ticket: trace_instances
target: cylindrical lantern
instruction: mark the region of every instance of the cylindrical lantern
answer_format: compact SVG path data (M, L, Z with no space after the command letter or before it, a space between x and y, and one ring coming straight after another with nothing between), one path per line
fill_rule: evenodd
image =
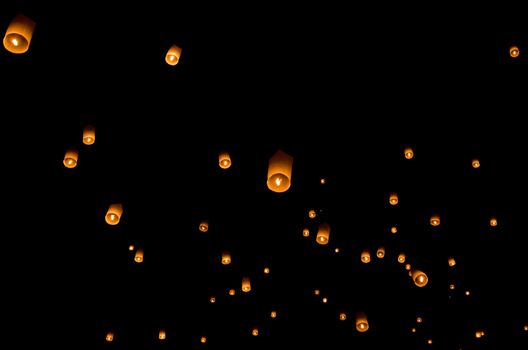
M391 229L391 233L396 234L397 232L398 231L396 226L392 226Z
M304 228L303 231L303 235L304 237L308 237L309 235L309 230L308 228Z
M228 293L230 296L236 295L235 294L235 289L230 289Z
M138 263L142 263L143 261L144 253L142 249L140 248L139 247L135 254L134 261Z
M384 247L380 247L380 249L379 247L376 254L378 258L383 258L385 255L385 249Z
M477 159L473 159L471 165L472 163L472 167L475 168L475 169L480 167L480 161Z
M371 259L369 250L363 250L361 254L361 261L364 263L369 263Z
M166 55L165 59L167 64L174 66L178 63L180 58L182 49L176 45L172 45L169 49Z
M254 336L258 336L259 332L257 327L256 327L252 329L252 335Z
M222 151L219 155L219 164L220 168L224 169L228 169L231 165L231 159L229 154L227 153L229 152Z
M511 57L514 58L518 57L520 53L520 51L518 47L514 45L510 47L509 52Z
M497 226L498 223L496 218L495 217L491 217L490 220L490 226L494 227Z
M210 302L210 303L214 304L216 302L216 298L217 297L213 296L212 297L211 296L209 300Z
M454 284L450 284L449 287L450 290L454 290L455 289L455 285Z
M398 197L396 193L394 192L390 194L389 199L389 203L392 205L396 205L398 202Z
M412 149L412 148L409 147L404 150L404 155L406 159L412 159L414 155L414 153Z
M272 312L271 310L270 317L272 318L276 318L277 316L277 312L273 310Z
M416 286L420 287L424 287L428 282L428 278L426 274L420 270L414 269L410 271L412 276L411 276Z
M111 204L106 214L105 219L106 223L110 225L117 225L119 222L122 215L123 209L122 205L120 204Z
M448 260L448 264L451 268L452 267L456 265L456 262L454 258L452 257L451 256Z
M316 217L316 215L317 215L315 210L314 209L310 209L308 212L308 217L312 219Z
M319 225L319 227L316 239L317 243L321 245L326 245L329 241L330 227L327 223L323 223Z
M68 168L72 168L76 167L78 160L78 151L74 149L70 149L66 151L63 161L64 166Z
M291 182L292 166L294 158L280 150L278 150L269 160L268 168L267 185L269 189L275 192L281 193L286 191L290 188Z
M430 219L430 224L433 226L439 226L440 224L440 216L438 215L432 215Z
M251 286L249 277L243 277L242 280L242 291L245 292L249 292L251 290Z
M166 338L166 333L164 329L160 329L159 331L158 338L161 340L165 340Z
M407 263L406 265L405 263L405 269L407 270L411 270L411 264Z
M221 261L223 265L229 265L231 262L231 257L229 252L226 251L222 253L222 257Z
M315 289L314 291L314 295L320 295L320 290L319 289Z
M366 332L369 328L369 326L367 318L364 312L358 312L356 316L356 329L360 332Z
M113 331L108 331L105 338L107 342L112 342L114 338L114 334Z
M208 221L204 220L199 224L199 230L202 232L207 232L208 230Z
M267 267L265 267L263 271L265 275L266 274L269 274L270 273L270 269Z
M92 145L95 141L95 129L93 126L89 125L83 129L83 143L86 145Z
M29 18L21 14L17 14L14 18L10 23L7 29L5 36L3 40L4 47L9 51L13 53L18 54L25 53L29 48L35 26L35 22Z
M398 259L398 262L403 264L405 262L406 256L404 253L400 253L398 256L397 261Z
M202 336L200 339L201 344L202 343L206 343L207 339L206 336Z
M341 312L339 315L339 320L344 321L346 320L347 316L345 312Z

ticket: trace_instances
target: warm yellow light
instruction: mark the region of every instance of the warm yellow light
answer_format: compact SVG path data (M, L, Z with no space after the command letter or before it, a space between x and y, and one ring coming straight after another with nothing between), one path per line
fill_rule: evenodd
M323 297L322 300L323 303L327 303L328 299L325 297Z
M418 323L422 323L423 321L424 320L420 317L417 317L416 322Z
M432 341L434 340L430 339L426 342L430 345L434 342Z
M428 282L428 278L426 274L424 272L415 269L411 271L412 275L412 278L416 286L420 287L424 287Z
M344 321L346 320L347 316L345 312L341 312L339 315L339 320Z
M4 37L3 42L5 48L12 53L19 54L25 53L29 48L35 26L35 22L22 14L17 14L10 23L7 29Z
M202 336L200 339L201 344L202 343L206 343L207 339L206 336Z
M270 190L274 192L281 193L286 191L290 188L291 184L291 177L292 171L293 157L279 150L269 159L267 181L267 185Z
M430 224L433 226L439 226L440 224L440 216L438 215L434 215L432 216L431 216L430 220Z
M182 49L176 45L172 45L169 49L165 57L166 63L172 66L176 65L179 61L181 54Z
M65 154L63 161L64 166L68 168L75 168L77 164L78 160L78 154L77 150L73 149L69 149Z
M405 255L404 253L401 253L399 254L397 259L399 263L404 263L405 261L406 256Z
M86 145L90 145L94 144L95 140L95 129L93 126L89 125L83 129L83 143Z
M406 271L407 270L411 270L411 264L407 263L405 266Z
M209 300L210 302L210 303L214 304L216 301L216 299L213 295L212 298L211 296Z
M165 340L166 338L166 333L164 329L160 329L159 332L158 338L161 340Z
M108 331L110 332L107 332L105 339L108 342L112 342L114 338L114 334L113 331Z
M316 240L320 245L326 245L329 241L330 230L330 226L326 223L322 223L321 225L320 223L318 230Z
M308 216L308 217L313 219L314 218L316 217L316 211L312 209L310 211L309 209Z
M270 269L267 267L265 267L263 272L265 273L263 274L269 274L270 273Z
M409 147L404 150L404 155L406 159L412 159L414 155L414 153L412 149L412 148Z
M390 194L389 199L389 203L392 205L396 205L398 202L398 198L397 194L393 192L393 193Z
M484 332L480 330L477 330L475 333L475 337L478 338L482 338L480 337L484 336Z
M252 335L254 336L258 336L259 334L258 328L256 327L252 329Z
M230 289L228 293L228 294L232 296L235 295L235 289Z
M208 230L208 221L204 220L199 224L199 230L202 232L207 232Z
M277 312L273 310L272 312L271 310L270 317L272 318L276 318L277 316Z
M303 235L304 237L308 237L310 233L309 234L309 230L308 228L304 228L303 231Z
M134 245L129 245L128 249L129 251L133 251L134 249Z
M142 263L144 258L143 256L144 256L143 250L140 248L139 247L135 254L134 261L138 263Z
M520 51L518 47L514 45L510 47L509 52L511 57L514 58L518 57L520 53Z
M321 184L325 184L326 183L326 179L325 178L321 178L320 181Z
M392 226L394 227L391 227L391 233L396 234L397 232L398 231L396 226Z
M524 331L528 331L528 325L526 325L523 327Z
M242 280L242 291L245 292L249 292L251 290L251 286L249 277L243 277Z
M222 151L219 155L219 164L220 168L224 169L228 169L231 165L231 160L230 156L228 152Z
M315 295L320 295L320 290L319 289L315 289L314 292Z
M490 218L490 226L494 227L497 226L498 223L496 218L495 217L491 217L493 218Z
M369 263L371 259L370 254L371 253L367 250L363 250L361 254L361 262L365 263Z
M339 248L336 247L334 251L336 252L334 253L339 253L340 249L339 251Z
M465 293L466 296L469 296L470 295L470 291L468 290L466 290Z
M360 332L366 332L369 328L369 326L367 318L364 312L358 312L356 316L356 329Z
M380 247L380 249L379 247L376 254L378 258L384 258L385 254L385 249L384 247Z
M231 262L231 257L229 252L226 251L222 253L222 257L221 262L223 265L229 265Z
M448 259L448 264L451 268L452 267L456 265L456 262L454 258L452 257Z
M475 169L480 167L480 161L477 159L473 159L471 165L472 163L472 167L475 168Z
M416 328L413 327L411 330L412 333L415 333L416 332Z
M112 225L117 225L119 222L123 212L123 208L121 204L117 203L110 205L105 216L105 220L107 224Z
M455 285L454 284L450 284L449 287L452 291L453 290L455 289Z

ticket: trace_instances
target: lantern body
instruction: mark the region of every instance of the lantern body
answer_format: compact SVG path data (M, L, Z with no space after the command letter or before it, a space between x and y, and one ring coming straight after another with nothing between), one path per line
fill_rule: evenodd
M164 329L162 329L159 331L158 338L161 340L165 340L166 338L166 333Z
M397 232L398 231L396 226L392 226L391 229L391 233L396 234Z
M406 159L412 159L414 155L414 153L412 149L412 148L409 147L404 150L404 155Z
M304 228L303 231L303 235L304 237L308 237L309 235L309 230L308 228Z
M208 230L208 221L205 220L203 221L199 224L199 230L202 232L207 232Z
M397 194L393 192L393 193L390 194L389 199L389 203L392 205L396 205L398 202L398 198Z
M178 63L180 58L182 49L176 45L172 45L169 49L166 55L165 59L167 64L174 66Z
M206 343L207 339L205 336L202 336L200 340L201 343Z
M452 267L456 265L456 263L455 259L451 257L451 258L448 259L448 264L451 268Z
M245 292L249 292L251 290L251 286L249 277L243 277L242 280L242 291Z
M107 332L105 339L108 342L112 342L114 337L114 333L112 331L108 331L110 332Z
M19 13L10 23L6 31L5 36L3 40L4 47L9 51L16 54L21 54L26 52L29 48L35 26L35 22L29 18Z
M480 167L480 161L477 159L473 159L471 165L472 163L472 167L475 168L475 169Z
M345 312L341 312L339 316L339 320L344 321L345 321L347 317Z
M361 254L361 261L364 263L369 263L371 259L370 254L371 253L367 250L364 250Z
M220 168L224 169L228 169L231 165L231 160L230 156L227 151L226 153L224 150L224 152L220 152L219 157L219 164Z
M327 245L329 241L330 227L327 223L323 223L319 225L319 227L316 239L317 243L321 245Z
M405 266L406 271L407 270L411 270L411 266L408 262Z
M272 318L276 318L277 316L277 315L276 311L272 310L274 311L271 311L270 316Z
M411 276L416 286L420 287L424 287L428 282L428 278L426 274L420 270L414 269L409 272L411 272Z
M267 186L271 190L279 193L287 191L290 187L291 183L292 166L294 158L280 150L279 150L270 158L268 166Z
M231 262L231 257L229 252L223 252L221 261L223 265L229 265Z
M493 218L490 218L490 226L494 227L497 226L498 222L496 218L495 217L491 217Z
M252 335L254 336L258 336L259 332L258 331L258 327L257 329L256 327L252 329Z
M112 225L117 225L119 222L122 215L123 209L122 205L120 204L111 204L105 216L105 220L107 224Z
M75 168L77 164L78 160L78 151L73 149L69 149L65 154L63 161L64 166L68 168Z
M144 254L142 249L140 248L139 247L135 254L134 261L138 263L142 263L143 262L143 258Z
M518 57L520 53L520 51L518 47L514 45L510 47L509 52L511 57L514 58Z
M314 209L310 209L308 213L308 217L312 219L316 217L316 211Z
M235 289L230 289L228 293L228 294L232 296L235 295Z
M405 261L406 256L405 255L404 253L400 253L398 256L397 261L398 259L398 262L403 264Z
M433 226L439 226L440 224L440 216L438 215L434 215L432 216L431 216L430 220L430 224Z
M380 247L379 249L378 247L377 253L377 257L379 258L383 258L385 255L385 249L384 247Z
M361 312L358 312L356 316L356 329L360 332L366 332L369 328L368 320L367 319L365 313Z
M95 128L92 126L86 126L83 131L83 143L86 145L92 145L95 141Z

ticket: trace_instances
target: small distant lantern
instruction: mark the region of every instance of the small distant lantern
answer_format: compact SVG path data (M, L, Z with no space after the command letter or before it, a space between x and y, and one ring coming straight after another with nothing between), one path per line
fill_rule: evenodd
M123 208L121 204L117 203L118 204L111 204L109 207L105 216L105 220L107 224L112 225L117 225L120 221L123 212Z
M327 223L323 223L319 225L319 227L316 239L317 243L321 245L326 245L329 241L330 227Z
M475 332L475 337L478 338L482 338L480 337L484 336L484 331L478 330Z
M491 217L490 220L490 226L494 227L497 226L498 223L496 217Z
M228 169L231 165L231 159L229 153L225 151L219 153L219 164L220 168L224 169Z
M322 185L326 184L326 179L325 178L321 178L320 181L320 182Z
M465 293L466 296L470 296L470 291L468 290L466 290Z
M510 56L513 58L517 58L519 56L520 52L519 48L516 46L514 45L510 47L509 52Z
M327 303L328 301L329 300L325 297L323 297L322 300L323 303Z
M371 258L369 250L364 250L361 254L361 262L365 263L365 264L370 262Z
M433 341L432 339L428 339L427 343L430 345L434 342Z
M315 289L314 292L315 295L320 295L320 290L319 289Z
M480 161L477 159L473 159L471 165L472 163L472 167L476 169L480 167Z
M142 249L140 247L136 252L135 254L134 261L138 263L142 263L143 261L144 254Z
M217 297L213 296L212 297L211 296L209 300L210 302L210 303L214 304L216 302L216 298Z
M70 149L66 151L63 161L64 166L68 168L75 168L77 164L78 160L78 151L74 149Z
M414 326L411 330L412 333L416 333L416 329Z
M135 247L133 246L135 245L130 244L132 245L129 245L128 249L129 251L133 251Z
M380 247L380 249L379 247L376 254L378 258L384 258L385 254L385 249L384 247Z
M308 213L309 218L313 219L314 218L317 216L316 211L314 209L310 209Z
M176 45L172 45L169 49L166 55L165 59L166 63L172 66L175 66L179 61L181 54L182 49L178 46Z
M398 231L396 226L392 226L391 229L391 233L396 234L397 232Z
M112 331L108 331L106 335L105 340L108 342L112 342L114 338L114 332Z
M229 265L231 262L231 257L229 252L226 251L222 253L222 257L221 261L223 265Z
M407 270L411 270L411 264L407 263L405 266L406 271Z
M161 340L165 340L166 338L166 333L164 329L160 329L159 332L158 338Z
M309 234L309 230L308 228L304 228L303 231L303 235L304 237L308 237L310 233Z
M202 343L206 343L207 339L206 336L202 336L200 339L201 344Z
M270 269L267 267L265 267L263 272L265 273L263 274L269 274L270 273Z
M251 290L251 286L249 277L243 277L242 280L242 291L245 292L249 292Z
M438 215L432 215L430 219L430 224L433 226L439 226L440 224L440 216Z
M404 262L405 264L406 255L404 253L400 253L398 256L397 261L398 259L398 262L403 264Z
M253 336L257 336L259 335L259 331L257 327L256 327L252 329L252 334Z
M396 193L394 192L389 195L389 202L391 205L395 205L398 204L398 197Z
M456 262L454 258L452 257L448 259L448 264L451 268L452 267L456 265Z
M419 270L415 269L411 271L412 277L413 280L416 286L420 287L424 287L428 282L428 278L426 274Z
M234 296L235 294L235 289L230 289L228 293L230 296Z
M423 321L424 320L420 317L417 317L416 322L418 323L422 323Z
M271 311L270 316L271 318L275 318L277 317L277 313L274 309L273 311Z
M454 290L455 288L455 284L450 284L449 287L450 290Z
M406 159L412 159L414 155L414 153L412 149L413 148L407 147L404 151L404 155Z
M366 332L369 328L369 326L367 318L364 312L358 312L356 316L356 329L360 332Z
M526 325L523 327L524 331L528 331L528 325Z
M199 226L199 230L202 232L207 232L208 230L209 224L208 226L208 221L204 220L201 222L200 222Z
M341 312L339 315L339 320L344 321L346 320L347 316L345 312Z
M83 143L86 145L90 145L94 144L95 140L95 129L93 126L89 125L83 129Z
M336 252L334 253L339 253L340 251L340 250L337 246L334 251Z
M11 53L20 54L25 53L29 48L35 26L35 22L29 18L21 14L17 14L13 19L8 26L6 33L3 40L4 47Z
M268 166L267 186L271 190L279 193L287 191L290 187L291 183L292 166L294 158L280 150L279 150L270 158Z

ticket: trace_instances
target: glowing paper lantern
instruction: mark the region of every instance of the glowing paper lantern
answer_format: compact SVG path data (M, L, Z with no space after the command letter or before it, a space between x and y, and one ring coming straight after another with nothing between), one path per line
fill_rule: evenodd
M389 203L392 205L396 205L398 202L398 198L397 194L393 192L389 196Z
M315 295L320 295L320 290L319 289L315 289L314 292Z
M231 159L229 154L227 154L229 153L224 151L219 153L219 164L220 168L224 169L228 169L231 165Z
M35 26L35 22L29 18L21 14L17 14L10 23L6 31L3 41L4 47L9 51L16 54L21 54L26 52L29 48Z
M409 147L404 150L404 155L406 159L412 159L414 155L414 153L412 149L412 148Z
M309 235L309 230L308 228L304 228L303 231L303 235L304 237L308 237Z
M361 254L361 262L365 263L369 263L371 259L370 254L371 253L367 250L364 250Z
M404 253L400 253L398 256L397 261L398 259L398 262L403 264L405 261L406 255Z
M316 211L312 209L310 209L308 213L308 217L312 219L316 217Z
M510 47L509 52L510 56L513 58L517 58L519 56L520 52L519 48L516 46L514 45Z
M172 45L169 49L166 55L165 59L166 63L172 66L175 66L179 61L181 54L182 49L176 45Z
M406 271L407 270L411 270L411 264L407 263L405 266Z
M432 339L428 339L427 343L430 345L434 342L433 341Z
M477 330L475 333L475 336L476 338L480 338L485 335L484 331L480 330Z
M230 289L228 293L228 294L232 296L235 295L235 289Z
M207 339L206 336L202 336L200 339L201 344L202 343L206 343Z
M77 164L78 160L78 151L74 149L70 149L66 151L63 161L64 166L68 168L75 168Z
M451 258L448 259L448 264L451 268L452 267L456 265L456 263L455 259L451 257Z
M320 182L323 186L326 182L326 179L325 178L321 178L320 181Z
M392 226L394 227L391 227L391 233L396 234L397 232L398 231L396 226Z
M433 226L439 226L440 224L440 216L438 215L434 215L432 216L431 216L430 220L430 224Z
M216 297L212 296L212 298L211 296L209 300L210 302L210 303L214 304L216 301Z
M123 212L123 208L121 204L111 204L105 216L105 220L107 224L112 225L117 225L119 222Z
M129 245L128 249L129 251L133 251L134 249L134 245Z
M279 150L270 158L268 166L267 186L271 190L279 193L287 191L290 187L291 183L292 166L294 158L280 150Z
M263 272L265 273L263 274L269 274L270 273L270 269L267 267L265 267Z
M498 223L496 218L495 217L491 217L493 218L490 218L490 226L494 227L497 226Z
M144 254L142 249L140 248L139 247L135 254L134 261L138 263L142 263L143 262L143 258Z
M108 342L112 342L114 338L114 334L113 331L108 331L106 335L105 340Z
M273 310L272 312L271 310L270 317L272 318L276 318L277 316L277 312Z
M384 247L380 247L380 249L379 247L376 254L378 258L383 258L385 255L385 249Z
M423 272L419 270L415 269L414 268L411 272L413 281L414 281L415 285L419 287L423 287L428 283L428 279L427 275Z
M166 333L164 329L160 329L159 331L158 338L161 340L165 340L166 338Z
M254 336L258 336L259 334L258 328L256 327L252 329L252 335Z
M367 318L364 312L358 312L356 316L356 329L360 332L366 332L369 328L369 326Z
M322 300L323 303L327 303L328 299L325 297L323 297Z
M86 145L90 145L94 144L95 140L95 129L93 126L87 125L83 130L83 143Z
M423 321L421 317L417 317L416 322L418 323L422 323Z
M475 169L480 167L480 161L477 159L473 159L471 165L472 163L472 167L475 168Z
M329 241L330 227L327 223L323 223L319 225L319 227L316 239L317 243L321 245L327 245Z
M455 289L455 285L454 284L450 284L449 288L451 289L449 290L454 290Z
M251 290L251 286L249 277L243 277L242 280L242 291L245 292L249 292Z
M229 252L226 251L222 253L222 257L221 261L223 265L229 265L231 262L231 257Z
M203 221L199 224L199 230L202 232L207 232L208 230L208 221L205 220Z
M339 320L344 321L346 320L347 316L345 312L341 312L339 315Z

